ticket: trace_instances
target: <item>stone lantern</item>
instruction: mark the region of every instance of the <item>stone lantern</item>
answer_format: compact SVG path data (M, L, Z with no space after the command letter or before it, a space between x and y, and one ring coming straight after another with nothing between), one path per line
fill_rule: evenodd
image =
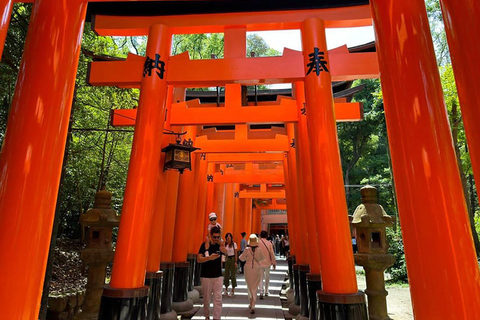
M368 297L368 306L369 318L372 320L385 320L389 319L387 312L386 297L388 293L385 289L384 274L384 270L395 263L395 257L387 253L388 245L386 238L386 227L391 227L393 224L392 218L385 212L382 206L378 204L377 189L368 185L361 188L362 203L356 208L351 223L352 227L356 229L358 253L354 254L355 263L364 267L366 275L366 288L365 292Z
M81 313L77 314L76 319L87 319L92 320L97 319L104 285L105 285L106 267L112 260L114 255L112 244L112 234L113 228L118 226L120 221L116 211L111 208L111 201L112 193L102 189L96 193L94 206L79 218L82 226L82 235L87 247L81 253L81 258L88 267L88 276L86 288L85 298Z

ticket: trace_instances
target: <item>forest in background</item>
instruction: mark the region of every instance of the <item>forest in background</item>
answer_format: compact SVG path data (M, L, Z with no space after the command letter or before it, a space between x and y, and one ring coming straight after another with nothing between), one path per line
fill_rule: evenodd
M139 90L110 87L92 87L86 84L87 65L94 55L126 57L129 52L142 55L145 51L146 37L100 37L95 35L87 22L84 32L71 117L71 129L68 136L65 174L60 188L58 205L59 221L58 237L80 239L79 216L92 207L95 193L104 185L113 193L113 206L120 214L125 184L134 129L116 129L109 126L110 109L115 108L121 109L134 108L138 104ZM396 228L389 233L393 253L397 256L397 264L393 268L394 275L398 270L398 281L407 281L401 238L401 221L398 217L395 201L395 192L390 164L388 143L380 82L376 80L357 80L354 85L363 84L365 88L354 96L354 100L364 103L364 120L360 122L339 123L337 127L349 214L351 215L360 203L360 187L366 184L374 185L378 190L380 203L389 215L397 217ZM473 224L480 233L480 216L478 202L452 70L438 0L426 1L449 118L470 217ZM14 91L32 5L16 3L14 9L0 66L0 141L4 138L9 108ZM223 58L223 34L204 34L176 36L173 40L173 54L189 51L191 59L218 58ZM264 40L256 36L248 36L247 41L247 52L255 52L257 56L279 55L280 53L268 47ZM480 248L476 240L477 256Z

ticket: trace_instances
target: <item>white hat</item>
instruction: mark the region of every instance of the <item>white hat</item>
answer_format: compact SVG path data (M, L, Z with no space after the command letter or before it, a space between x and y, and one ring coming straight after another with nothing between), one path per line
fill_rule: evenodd
M259 245L258 241L258 237L254 234L252 234L249 236L248 245L251 247L257 247Z
M217 216L215 212L211 212L208 217L210 218L208 219L217 218Z

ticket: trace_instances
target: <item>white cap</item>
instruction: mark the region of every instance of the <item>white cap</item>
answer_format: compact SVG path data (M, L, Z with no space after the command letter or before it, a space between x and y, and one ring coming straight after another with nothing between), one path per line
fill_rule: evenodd
M211 212L208 217L210 218L208 219L217 218L217 216L215 212Z

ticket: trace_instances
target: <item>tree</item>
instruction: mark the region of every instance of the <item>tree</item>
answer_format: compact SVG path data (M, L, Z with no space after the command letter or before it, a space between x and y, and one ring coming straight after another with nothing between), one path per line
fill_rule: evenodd
M363 102L364 113L364 117L363 121L338 123L337 127L338 131L338 137L344 176L344 182L346 186L346 195L349 212L353 212L356 207L361 201L359 192L351 193L352 185L359 189L361 185L368 183L377 186L379 197L381 203L390 214L395 214L396 210L393 195L392 184L390 170L390 163L388 153L388 145L383 107L383 101L381 97L380 84L378 80L359 80L354 85L363 85L365 88L354 96L354 101Z

